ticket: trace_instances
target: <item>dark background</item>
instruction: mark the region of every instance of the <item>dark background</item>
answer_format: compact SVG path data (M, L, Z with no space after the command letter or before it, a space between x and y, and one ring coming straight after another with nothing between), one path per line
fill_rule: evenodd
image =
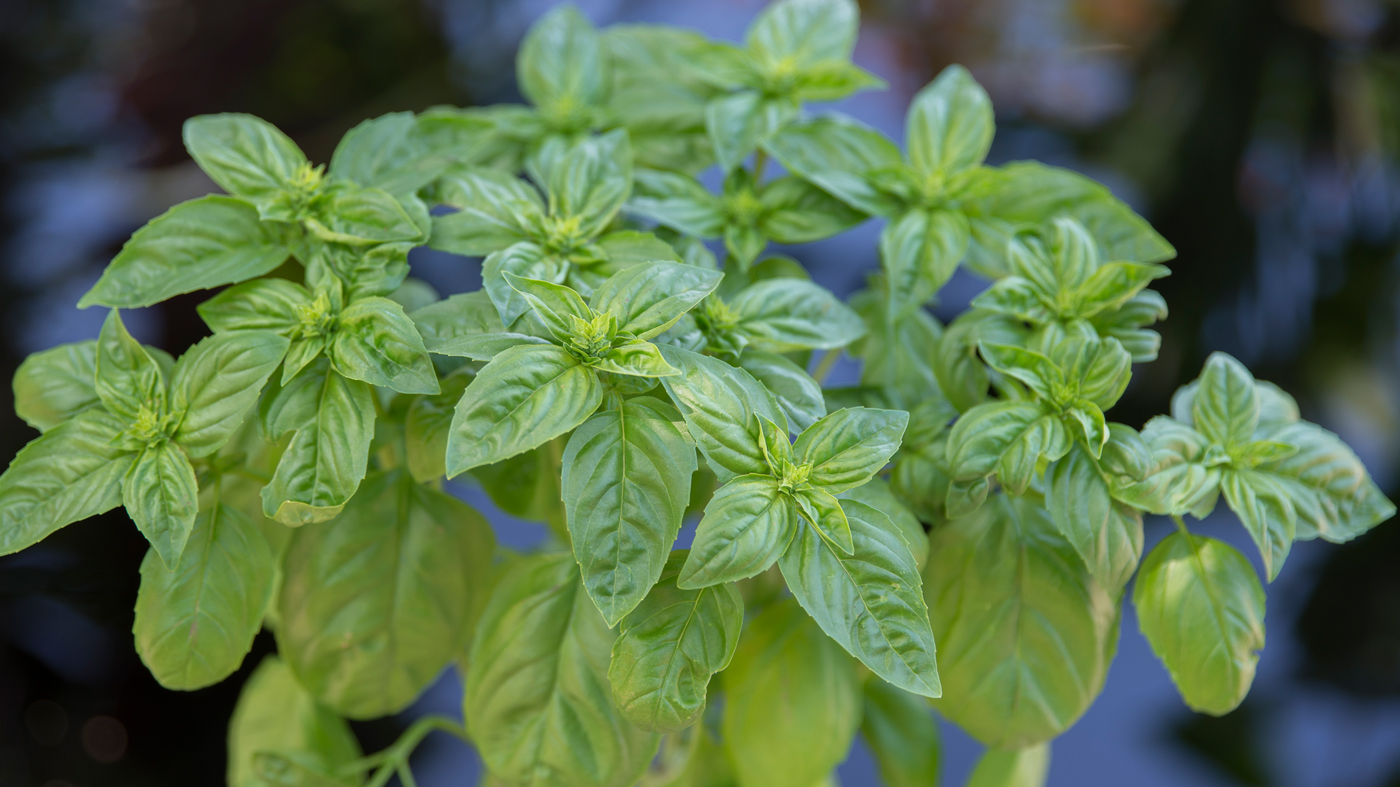
M1377 0L865 0L857 61L888 80L890 91L853 97L838 107L901 137L904 108L912 94L948 63L963 62L989 88L1000 123L991 161L1032 158L1075 168L1102 180L1149 218L1180 252L1160 288L1171 305L1160 361L1139 369L1114 419L1136 425L1165 410L1174 387L1194 377L1208 351L1227 350L1298 397L1305 416L1343 435L1393 498L1400 455L1400 344L1395 317L1400 288L1400 6ZM0 376L7 380L25 353L96 335L103 314L73 307L130 233L171 204L214 190L184 153L178 132L185 117L205 112L252 111L288 131L315 161L326 161L340 135L360 120L392 110L516 101L512 57L522 33L553 2L496 0L0 0ZM1269 641L1254 690L1240 710L1218 720L1187 713L1126 608L1120 652L1098 704L1054 746L1051 785L1400 785L1400 525L1390 523L1346 546L1301 542L1269 594ZM137 660L129 633L144 541L119 510L60 531L37 547L0 560L0 787L222 784L225 725L243 677L273 645L264 633L240 674L219 686L185 695L160 689ZM593 21L644 20L691 25L719 38L738 39L762 0L600 0L581 4ZM846 294L877 264L873 222L843 237L794 250L823 284ZM191 295L123 315L136 336L177 354L204 334ZM430 740L417 769L423 786L470 783L477 764L464 746ZM447 294L480 286L476 262L415 251L413 271ZM368 748L383 746L412 715L429 708L454 712L456 681L450 674L404 717L355 727ZM946 724L946 784L961 784L979 748ZM8 388L0 396L0 463L35 435L16 418ZM960 273L935 311L949 319L984 285ZM1199 526L1255 554L1238 523L1223 513ZM875 784L870 758L860 748L840 772L845 785ZM1149 522L1149 546L1163 535L1162 523Z

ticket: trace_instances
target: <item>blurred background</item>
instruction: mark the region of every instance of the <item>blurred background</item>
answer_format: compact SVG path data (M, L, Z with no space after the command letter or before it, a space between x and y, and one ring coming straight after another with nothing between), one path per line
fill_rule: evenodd
M1341 434L1393 499L1400 490L1400 76L1400 4L1379 0L865 0L856 61L889 81L889 91L859 95L837 107L900 137L908 99L946 64L965 63L993 95L999 122L991 163L1031 157L1096 176L1151 220L1180 253L1160 288L1171 306L1160 361L1139 370L1114 419L1137 426L1166 409L1173 389L1195 376L1209 351L1228 351L1299 398L1305 417ZM180 123L199 112L250 111L285 129L317 161L326 161L341 134L362 119L390 111L517 101L513 54L528 24L555 3L544 0L0 0L0 378L8 380L25 353L96 336L103 314L73 307L130 233L174 203L215 190L182 150ZM1390 523L1345 546L1300 542L1269 594L1269 640L1253 691L1240 710L1218 720L1189 714L1141 636L1128 604L1119 651L1098 704L1053 747L1051 785L1400 785L1400 524ZM221 785L225 727L242 680L273 644L263 633L240 674L218 686L185 695L160 689L136 658L129 633L144 541L119 510L64 530L22 554L0 558L0 784L4 787L110 785ZM589 0L579 5L594 22L651 21L689 26L736 41L763 0ZM876 224L792 252L838 295L851 292L875 266ZM177 354L206 333L194 310L198 293L124 315L137 337ZM423 786L472 783L478 765L469 749L431 739L416 762ZM403 717L355 726L368 749L384 746L416 713L457 712L457 679L449 674ZM447 294L480 287L479 263L419 249L412 258L414 273ZM945 784L960 785L980 751L973 741L945 724ZM0 463L35 435L17 419L7 385L0 394ZM959 273L934 311L949 320L986 284ZM847 787L877 784L870 757L859 746L839 775ZM1199 526L1257 556L1243 531L1226 513ZM1148 547L1166 533L1162 522L1148 522Z

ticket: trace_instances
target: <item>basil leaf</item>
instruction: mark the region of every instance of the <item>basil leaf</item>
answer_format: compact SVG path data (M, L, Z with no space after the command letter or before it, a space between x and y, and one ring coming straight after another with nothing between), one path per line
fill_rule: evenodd
M378 188L395 195L411 194L433 182L451 162L447 150L428 146L418 132L418 124L412 112L395 112L362 122L346 133L335 149L329 168L334 177L352 181L361 186Z
M501 324L499 313L486 291L480 290L475 292L456 295L414 311L409 315L429 352L441 355L466 357L487 362L504 350L520 344L548 344L545 339L518 333L506 332Z
M483 287L496 307L503 325L510 327L523 315L532 310L524 296L511 287L504 274L509 272L521 277L559 284L565 280L570 268L568 260L557 255L547 253L534 243L518 243L502 251L493 253L485 259L482 269Z
M1029 499L995 495L972 516L953 520L932 531L924 588L934 635L939 645L939 667L944 693L934 707L983 743L994 748L1021 748L1055 737L1075 722L1100 692L1118 639L1118 613L1114 596L1093 581L1073 547L1059 534L1047 511Z
M767 97L755 90L743 90L724 97L711 100L705 108L705 127L718 163L725 172L731 171L778 129L797 116L799 109L797 102L789 98Z
M544 206L537 192L525 182L507 172L484 168L451 171L440 180L438 190L441 201L450 206L460 208L457 212L433 217L431 235L427 244L435 249L470 256L483 256L506 248L530 237L543 220Z
M865 326L859 316L823 287L811 282L788 279L770 279L757 282L741 291L728 305L737 313L739 319L736 328L755 348L777 352L807 349L831 349L845 346L865 335Z
M941 340L943 328L933 316L919 307L898 315L888 312L888 303L874 291L867 290L852 297L852 305L861 316L868 333L850 350L863 361L861 380L863 385L876 386L889 396L894 404L911 406L927 397L930 391L939 391L939 376L935 374L936 353L946 346Z
M284 279L263 278L229 287L197 307L199 315L212 331L217 333L229 331L250 330L272 331L290 339L297 334L301 326L298 307L306 307L313 302L311 294L302 286Z
M673 408L649 396L624 401L620 408L596 414L577 429L567 443L562 462L563 496L574 553L581 569L584 586L611 628L643 600L662 574L690 497L691 475L698 469L694 448L676 424L681 418Z
M16 370L13 382L13 388L16 414L36 430L46 432L99 402L95 388L96 366L96 341L89 340L62 345L29 355Z
M194 458L208 456L223 446L242 422L249 409L255 404L266 382L287 352L289 340L269 331L238 331L204 338L178 359L172 371L170 389L172 410L183 415L172 438Z
M521 93L532 103L542 108L547 114L556 113L565 117L567 110L599 104L606 98L609 86L608 62L598 31L572 6L566 5L555 8L543 16L532 26L521 44L517 57L516 67Z
M1069 170L1028 161L1011 163L993 173L996 183L982 195L961 201L971 223L973 241L969 250L968 265L977 271L994 278L1010 273L1005 262L1007 243L1019 229L1042 226L1057 216L1069 215L1085 225L1098 245L1100 259L1142 262L1159 262L1175 257L1175 251L1147 222L1114 196L1107 188L1084 176Z
M415 397L404 417L404 433L406 462L412 476L421 483L427 483L442 477L446 473L445 462L446 448L450 425L457 404L473 376L464 370L445 376L441 382L441 392L435 395Z
M584 137L570 142L558 137L549 139L527 164L533 178L544 187L548 198L550 216L577 220L577 237L591 238L597 235L610 223L629 195L632 183L632 155L627 132L620 128L595 137Z
M981 342L978 350L992 368L1024 383L1041 398L1055 401L1063 395L1056 395L1067 387L1066 374L1054 361L1038 352L1022 347Z
M143 408L150 412L158 411L165 400L165 376L155 359L126 330L117 310L112 310L105 319L97 343L95 389L104 406L113 413L133 422Z
M1059 419L1046 412L1044 404L1021 400L988 403L976 406L962 415L954 425L948 439L947 460L954 479L968 481L997 473L1002 483L1020 494L1028 487L1040 455L1052 461L1064 455L1070 448L1069 436Z
M784 127L767 140L765 146L789 172L793 172L856 209L874 215L889 216L899 211L904 205L898 198L881 190L871 183L871 173L899 167L903 164L899 149L880 132L846 116L834 115L795 122Z
M608 312L617 316L620 330L631 333L643 340L651 339L666 331L717 287L724 276L719 272L674 262L658 261L632 266L613 276L594 292L590 306L597 312Z
M449 495L415 483L403 470L371 474L333 522L300 527L293 536L282 565L285 575L279 597L278 649L301 683L326 705L349 718L365 719L396 713L408 706L441 672L465 644L490 587L494 538L484 517Z
M897 314L916 308L930 300L952 276L968 249L969 231L966 218L957 211L912 209L892 220L881 233L880 252L882 265L889 279L889 291Z
M715 491L701 518L690 553L678 579L678 587L685 589L700 588L755 576L773 565L788 547L799 528L800 521L794 502L780 490L778 480L768 475L742 475L729 481Z
M921 177L948 176L978 165L984 160L991 145L995 125L991 102L986 92L963 66L953 65L944 69L937 78L915 96L909 108L906 123L906 140L910 164Z
M679 173L642 169L635 171L634 192L626 207L627 212L653 221L687 235L699 237L715 237L720 235L725 222L724 206L721 200L693 178Z
M1211 355L1202 372L1193 400L1193 423L1202 434L1220 444L1228 450L1250 442L1259 421L1260 404L1252 374L1240 363L1226 354L1218 352Z
M271 386L259 409L266 434L274 440L291 431L297 432L278 462L273 478L262 490L264 515L291 526L324 521L337 515L358 487L365 474L370 443L374 433L375 410L372 389L363 382L350 380L335 372L327 359L321 358L309 364L285 386Z
M1359 458L1334 434L1311 423L1276 420L1260 429L1263 437L1297 446L1297 452L1278 460L1263 463L1255 469L1268 474L1285 492L1297 515L1295 538L1303 540L1319 537L1337 543L1345 542L1393 516L1396 508L1380 491L1371 479ZM1261 421L1269 408L1261 406ZM1258 383L1260 393L1267 389Z
M786 244L807 243L836 235L864 221L868 215L854 209L817 187L794 176L785 176L764 184L759 200L761 211L757 224L758 231L775 242Z
M723 679L727 698L722 725L723 740L739 784L799 787L819 784L845 757L860 723L861 695L854 660L820 630L796 604L781 601L765 609L751 622Z
M761 385L769 391L791 425L799 430L804 430L826 415L826 407L820 385L801 368L784 356L748 347L739 358L739 367L750 373Z
M882 469L898 448L908 421L908 412L859 408L846 408L826 416L800 435L794 445L795 462L813 464L810 476L811 482L834 494L860 485Z
M1142 512L1115 500L1098 462L1081 446L1076 446L1046 470L1046 505L1056 526L1082 558L1090 573L1101 586L1116 591L1125 587L1137 565L1143 550Z
M858 8L849 0L788 0L770 5L764 9L749 27L745 40L745 46L756 61L770 68L785 64L800 71L811 66L833 60L848 60L854 48L858 25Z
M592 367L600 372L646 378L654 378L679 375L680 371L666 362L656 345L643 341L631 341L616 346L609 350L607 355L596 360ZM649 385L636 391L643 392L651 389Z
M874 756L881 779L887 787L930 787L938 784L941 745L939 731L925 700L880 680L865 680L863 690L864 700L861 733Z
M48 430L17 453L0 479L0 555L18 552L38 542L63 526L105 512L122 504L121 485L135 457L117 448L116 441L125 426L121 420L101 408L89 408Z
M179 204L154 219L132 235L95 284L79 301L79 308L96 305L118 308L146 307L175 295L241 281L265 274L280 266L290 254L276 226L260 222L257 211L239 199L212 195Z
M1268 580L1273 581L1277 576L1291 548L1296 532L1296 512L1285 490L1267 474L1249 469L1226 469L1220 475L1220 487L1231 510L1235 512L1260 551Z
M345 721L320 705L297 681L283 662L276 655L266 657L244 685L229 725L227 781L229 787L266 787L254 768L254 756L261 752L295 754L303 762L325 771L334 771L359 758L361 754L359 744Z
M839 500L829 492L821 488L802 489L790 496L796 505L802 519L812 526L825 540L836 547L845 555L851 555L854 550L850 525Z
M567 531L567 520L562 491L562 456L566 446L566 439L559 437L532 450L493 464L475 468L469 474L481 484L494 504L510 515L533 521L545 522L562 537Z
M680 410L696 443L722 482L740 475L769 473L768 465L758 441L758 416L764 416L787 431L787 420L769 392L750 375L721 361L672 346L662 345L659 349L667 362L681 371L681 375L660 378L667 392Z
M1235 709L1247 694L1254 677L1259 652L1265 645L1265 593L1247 558L1226 543L1202 536L1172 533L1153 549L1144 560L1132 595L1142 632L1155 652L1166 665L1185 701L1194 710L1218 716Z
M164 687L177 690L193 690L218 683L236 671L251 648L273 590L275 557L265 538L253 523L229 505L218 503L200 512L178 563L168 569L153 548L141 563L141 582L135 606L134 636L136 651L158 682Z
M342 311L328 349L328 354L336 371L345 376L404 393L434 394L439 391L436 375L422 340L412 322L398 304L386 298L372 297L354 301Z
M575 332L570 316L586 323L592 320L593 313L577 292L566 286L518 276L506 270L503 274L508 284L526 300L540 320L558 340L563 341L574 336Z
M1050 763L1050 743L1042 743L1027 748L1014 750L987 750L979 760L965 787L1045 787Z
M849 500L840 503L848 519L854 547L852 552L844 554L811 528L802 526L793 543L779 561L780 570L797 600L829 635L883 679L904 690L934 698L942 694L935 658L935 646L918 570L907 543L887 515L864 504Z
M928 556L928 538L920 521L894 492L890 483L881 478L876 477L861 485L837 494L839 499L862 503L887 515L909 548L918 571L922 571Z
M511 347L499 354L479 372L476 378L466 389L453 418L447 446L447 473L450 478L477 466L490 464L526 451L579 426L596 410L603 398L603 388L594 371L580 363L563 349L551 345Z
M521 559L495 589L480 622L467 662L464 710L466 724L488 770L511 783L528 783L545 787L619 787L637 782L657 751L659 736L634 728L613 706L606 668L615 637L582 590L576 565L567 554L537 554Z
M189 459L181 449L169 443L148 447L137 455L122 483L122 500L128 514L167 567L176 568L194 524L198 509L198 483Z
M671 553L656 584L636 608L622 620L618 638L613 645L608 675L614 701L622 715L639 729L660 732L676 732L694 723L704 711L710 676L728 667L739 642L744 613L744 601L732 583L685 591L677 587L676 579L689 552L680 549Z
M1167 304L1160 294L1152 290L1144 290L1133 297L1115 311L1104 311L1094 316L1090 322L1100 335L1116 337L1131 355L1134 363L1147 363L1156 360L1161 343L1161 336L1156 332L1142 327L1164 319L1168 316Z
M221 187L232 195L244 198L256 205L260 213L266 211L308 164L305 155L284 133L262 119L247 114L225 113L196 116L186 121L183 128L183 138L185 146L198 165Z
M325 241L356 246L396 242L416 244L427 239L427 233L396 198L381 189L361 187L351 182L332 183L313 202L305 224L316 236Z
M1208 440L1188 426L1167 416L1158 416L1148 421L1142 432L1142 438L1152 450L1152 462L1145 476L1139 480L1121 479L1114 483L1114 497L1131 505L1153 513L1180 515L1189 511L1210 510L1218 493L1221 473L1216 456Z

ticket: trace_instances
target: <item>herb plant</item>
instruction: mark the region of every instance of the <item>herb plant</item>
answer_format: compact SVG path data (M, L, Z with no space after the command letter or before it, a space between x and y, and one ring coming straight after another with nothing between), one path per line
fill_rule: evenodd
M345 135L328 166L313 166L286 135L251 115L198 116L185 125L188 151L226 194L183 202L138 230L79 304L111 309L98 338L31 355L14 377L17 413L40 432L0 477L0 555L23 550L63 526L122 505L150 542L135 610L135 647L155 677L168 688L193 691L233 675L265 626L279 647L249 678L229 728L229 785L413 785L407 756L428 732L445 729L478 747L491 785L811 787L826 783L859 732L891 785L932 785L938 778L938 736L926 703L989 746L974 785L1041 784L1051 741L1083 714L1104 685L1128 583L1143 632L1192 709L1222 715L1245 698L1264 639L1264 587L1241 552L1187 528L1224 500L1256 542L1271 581L1297 539L1350 540L1395 512L1337 436L1303 420L1290 396L1221 353L1141 431L1107 419L1134 367L1155 360L1166 302L1149 288L1175 252L1143 219L1087 177L1034 162L984 165L994 130L990 99L965 70L952 66L913 99L903 148L841 115L805 115L801 105L882 85L850 62L858 15L851 0L778 0L755 19L742 47L648 24L597 30L568 5L550 12L529 32L516 65L529 107L442 108L370 119ZM767 244L812 242L881 216L880 271L845 305ZM465 676L464 723L423 718L389 749L364 756L344 720L397 714L453 663ZM198 308L212 333L175 360L127 334L118 311L227 285ZM549 525L548 542L523 554L498 546L485 518L444 490L444 477L480 485L504 512ZM443 298L409 275L408 250L420 245L483 258L483 290ZM947 327L925 308L961 263L992 283ZM862 362L859 386L824 388L822 378L842 351ZM1143 515L1171 515L1178 529L1144 557ZM690 550L672 548L686 520L699 521ZM694 179L712 166L721 171L720 195Z

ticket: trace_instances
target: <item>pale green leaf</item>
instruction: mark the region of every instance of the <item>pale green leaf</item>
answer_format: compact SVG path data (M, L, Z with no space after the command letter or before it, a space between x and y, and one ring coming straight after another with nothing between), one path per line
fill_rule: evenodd
M239 426L260 395L264 385L286 353L289 344L286 338L269 331L235 331L207 337L188 350L177 361L172 372L170 389L172 410L183 415L172 438L193 457L204 457L221 448Z
M763 572L775 563L791 543L801 523L795 503L779 489L778 480L768 475L742 475L719 487L710 500L700 521L690 553L678 579L678 586L684 589L694 589L747 578Z
M41 432L48 431L99 402L95 387L96 369L96 341L88 340L62 345L30 355L18 366L13 379L13 390L16 414L28 424Z
M915 96L910 106L906 121L906 142L910 164L923 177L952 175L980 164L990 148L994 131L994 119L991 101L986 92L963 66L953 65L943 70L938 77Z
M254 756L259 753L281 753L305 758L302 762L325 771L331 771L348 764L362 755L359 745L345 721L319 704L296 680L283 662L275 655L266 657L245 683L229 724L227 780L228 787L267 787L254 770Z
M684 417L692 436L722 482L739 475L770 472L759 444L757 416L761 415L786 429L787 420L769 392L750 375L719 360L678 348L664 345L660 348L663 356L671 365L681 370L681 375L662 378L662 383Z
M122 500L128 514L167 567L176 567L192 530L198 510L198 484L192 465L183 450L170 442L144 448L136 457L122 482Z

